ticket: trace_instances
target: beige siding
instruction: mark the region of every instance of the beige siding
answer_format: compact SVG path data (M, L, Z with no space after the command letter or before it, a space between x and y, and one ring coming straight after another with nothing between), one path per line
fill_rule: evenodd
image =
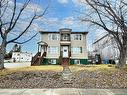
M76 41L78 40L71 40L71 47L78 47L76 46L81 47L82 47L82 53L80 54L71 54L71 58L85 59L89 58L86 56L88 56L87 53L86 40L86 35L84 34L82 34L82 40ZM48 48L47 51L47 56L45 57L50 58L59 58L60 54L60 40L54 40L56 41L52 40L49 40L48 37L48 33L44 33L46 34L42 34L41 37L41 41L43 41L47 43L49 47L50 46L58 46L59 47L58 52L57 54L49 54L48 52Z
M76 46L81 47L82 47L82 53L80 54L71 54L71 58L85 59L89 58L87 57L88 55L87 54L86 41L86 35L83 35L82 33L82 39L80 40L71 40L71 47L78 47Z
M48 53L48 48L47 51L47 56L45 57L50 58L59 58L60 54L60 41L58 40L51 40L48 38L48 34L42 34L41 36L41 40L47 43L49 47L50 46L58 46L59 48L58 49L58 53L56 54L52 54Z

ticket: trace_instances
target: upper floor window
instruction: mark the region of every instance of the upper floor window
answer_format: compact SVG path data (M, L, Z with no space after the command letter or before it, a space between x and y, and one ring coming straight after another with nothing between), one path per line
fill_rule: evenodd
M72 37L71 35L72 40L81 40L82 39L82 35L80 34L72 34Z
M70 35L68 34L62 34L61 36L61 40L68 41L70 40Z
M59 40L59 34L49 34L48 38L50 39L48 40Z

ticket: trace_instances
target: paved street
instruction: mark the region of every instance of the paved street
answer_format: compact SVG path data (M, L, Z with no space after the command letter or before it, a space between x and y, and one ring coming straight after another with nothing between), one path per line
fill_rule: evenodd
M59 88L57 89L0 89L0 95L127 95L127 89L84 89L68 88Z

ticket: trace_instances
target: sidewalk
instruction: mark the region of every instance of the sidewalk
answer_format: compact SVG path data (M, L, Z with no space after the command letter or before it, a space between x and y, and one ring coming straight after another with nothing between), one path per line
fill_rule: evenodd
M84 89L68 88L59 88L57 89L0 89L0 95L127 95L127 89Z

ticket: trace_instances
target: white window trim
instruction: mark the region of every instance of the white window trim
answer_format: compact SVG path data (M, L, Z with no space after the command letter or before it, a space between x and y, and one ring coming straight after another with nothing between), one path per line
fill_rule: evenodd
M80 64L80 60L79 59L75 59L74 62L74 64Z
M58 54L59 50L59 47L57 46L49 46L48 49L48 53L51 54Z
M56 64L56 59L50 59L50 62L48 63L52 64Z
M60 35L59 34L51 33L53 34L48 34L48 40L60 40ZM55 39L53 39L53 36L55 36Z
M82 34L71 34L71 40L76 40L81 41L82 39Z
M71 53L74 54L82 54L82 47L71 47Z

